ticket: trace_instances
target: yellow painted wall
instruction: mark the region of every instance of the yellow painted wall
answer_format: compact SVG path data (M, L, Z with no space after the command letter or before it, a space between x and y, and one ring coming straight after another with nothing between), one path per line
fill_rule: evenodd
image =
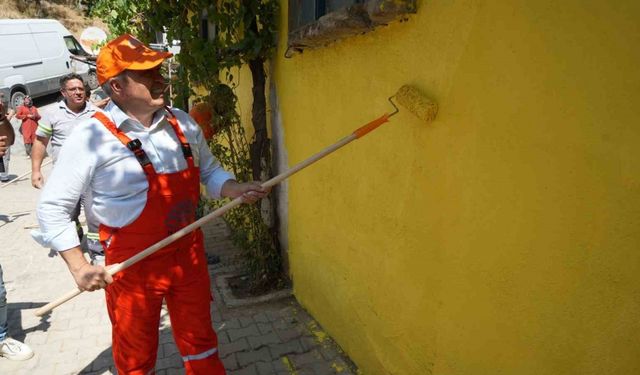
M437 100L441 111L436 122L426 126L405 110L380 129L291 179L289 186L289 244L291 272L297 297L348 353L365 374L640 374L640 95L640 2L636 0L442 1L419 1L419 11L408 20L285 60L287 1L282 1L280 46L275 63L275 83L290 166L390 109L385 99L406 83L414 85Z

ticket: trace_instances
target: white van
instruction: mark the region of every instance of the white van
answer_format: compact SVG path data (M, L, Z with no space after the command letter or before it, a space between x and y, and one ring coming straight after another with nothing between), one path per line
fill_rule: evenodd
M56 92L60 90L59 81L62 76L71 73L77 73L87 80L90 66L86 64L71 58L75 49L71 46L81 46L75 38L61 23L55 20L39 19L1 19L0 24L0 45L2 49L0 56L0 90L9 101L9 105L13 108L21 105L25 96L37 97Z

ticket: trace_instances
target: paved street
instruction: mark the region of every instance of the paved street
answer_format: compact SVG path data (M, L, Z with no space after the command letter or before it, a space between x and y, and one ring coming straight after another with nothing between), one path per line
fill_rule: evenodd
M40 318L34 317L34 310L74 288L74 283L63 261L58 255L40 247L30 238L29 231L37 225L34 209L38 198L38 191L32 188L28 177L22 180L0 189L0 259L8 292L9 312L9 335L30 345L35 353L34 358L23 362L13 362L0 357L0 374L32 375L43 374L112 374L110 324L106 310L103 292L84 293L53 311L50 315ZM238 252L228 239L228 231L223 221L214 221L204 228L208 253L219 255L223 261L210 267L215 304L212 308L215 327L219 335L221 357L230 375L303 374L355 374L354 366L309 314L299 306L292 296L261 303L231 308L224 303L220 287L224 284L219 276L237 273ZM163 311L157 366L157 374L184 374L180 356L173 342L168 315ZM19 144L12 148L10 174L17 176L30 171L30 161L25 156L23 147ZM46 166L45 177L50 171L52 166ZM15 143L22 143L19 136Z

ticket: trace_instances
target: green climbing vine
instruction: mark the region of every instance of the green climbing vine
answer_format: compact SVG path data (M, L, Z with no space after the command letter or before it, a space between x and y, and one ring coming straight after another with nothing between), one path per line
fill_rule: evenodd
M138 36L140 39L147 40L152 36L149 33L149 28L145 26L145 16L151 8L151 1L147 0L85 0L88 11L91 16L99 17L108 25L110 34L115 36L128 33Z
M266 129L266 111L264 62L268 59L275 49L278 6L278 0L88 0L91 15L101 17L109 26L112 37L128 32L147 42L151 41L156 31L165 31L167 40L180 42L181 53L176 56L179 68L173 81L174 103L205 103L212 113L211 125L216 133L210 141L211 150L225 168L233 172L239 181L257 180L271 175L270 149ZM274 220L264 220L264 213L258 205L241 205L224 216L232 231L234 240L243 249L253 289L271 289L282 281L281 256L273 224ZM236 109L237 98L234 92L232 69L245 64L250 67L254 83L253 92L252 124L255 131L254 139L248 140ZM212 201L205 204L216 208L223 203ZM272 210L266 215L275 215Z

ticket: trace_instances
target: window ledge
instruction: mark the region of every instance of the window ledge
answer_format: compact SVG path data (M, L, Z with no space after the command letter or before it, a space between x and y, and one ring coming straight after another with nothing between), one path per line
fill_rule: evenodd
M288 46L285 57L289 58L308 49L318 48L340 39L354 35L366 33L378 26L385 25L393 21L406 18L408 14L417 12L416 0L368 0L363 4L355 4L337 11L332 12L321 17L316 21L306 25L289 33Z

